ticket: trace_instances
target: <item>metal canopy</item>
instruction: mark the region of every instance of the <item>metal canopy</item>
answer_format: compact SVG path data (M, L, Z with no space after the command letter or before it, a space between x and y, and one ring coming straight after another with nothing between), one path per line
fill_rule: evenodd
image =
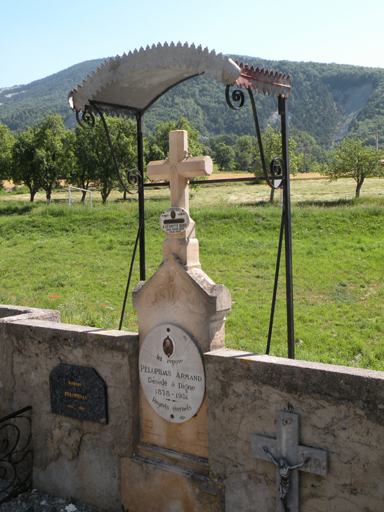
M69 93L69 101L71 108L77 112L93 111L92 104L97 104L106 114L135 116L140 113L144 113L155 101L173 87L182 82L196 76L204 74L228 85L240 85L265 94L280 95L288 97L290 88L290 77L277 73L256 69L236 63L231 59L215 52L192 45L184 44L165 44L150 47L112 58L104 63L84 81L82 85Z
M133 115L144 112L161 96L174 86L197 75L204 74L227 84L234 84L241 73L239 66L231 59L199 47L177 44L164 44L142 49L109 59L80 86L69 94L69 102L72 109L78 112L92 109L91 105L93 101L105 110L115 113L129 114Z

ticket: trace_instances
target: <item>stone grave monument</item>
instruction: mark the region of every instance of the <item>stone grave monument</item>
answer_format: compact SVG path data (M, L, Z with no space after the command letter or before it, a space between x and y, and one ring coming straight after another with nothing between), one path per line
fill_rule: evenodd
M148 176L153 179L166 179L170 181L171 207L161 214L160 223L166 234L162 249L162 263L156 273L147 281L140 282L133 291L133 304L138 313L140 342L139 357L140 392L139 420L140 424L139 441L135 457L122 459L122 504L132 512L146 510L157 511L176 510L209 512L223 510L223 491L210 477L209 454L209 430L204 367L202 353L224 347L225 315L230 311L231 299L229 291L222 285L217 285L201 270L198 241L195 236L195 224L189 215L188 179L192 177L208 175L213 171L210 157L193 157L188 154L187 131L170 132L170 157L164 161L148 163Z

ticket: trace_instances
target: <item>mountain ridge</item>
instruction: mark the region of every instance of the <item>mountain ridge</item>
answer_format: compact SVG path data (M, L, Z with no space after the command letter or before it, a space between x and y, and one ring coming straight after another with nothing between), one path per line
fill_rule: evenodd
M291 75L292 87L288 103L290 127L307 133L316 139L317 144L329 147L332 143L349 135L368 139L369 144L376 145L376 132L379 136L379 143L384 145L384 69L359 66L289 61L274 61L237 55L229 55L232 59L262 68L281 72ZM187 117L205 137L221 133L242 135L255 134L251 108L248 101L241 112L234 112L225 104L225 86L201 75L179 85L158 100L144 116L146 130L151 130L162 121ZM42 118L47 110L57 113L67 120L66 125L72 124L71 111L67 101L68 93L79 85L107 59L94 59L77 64L47 77L26 84L0 89L0 122L6 125L14 132L32 125ZM258 114L262 130L275 122L277 110L276 98L256 94Z

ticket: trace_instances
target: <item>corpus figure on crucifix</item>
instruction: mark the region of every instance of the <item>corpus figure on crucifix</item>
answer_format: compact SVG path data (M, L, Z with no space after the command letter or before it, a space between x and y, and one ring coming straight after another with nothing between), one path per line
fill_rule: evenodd
M170 132L169 137L169 158L162 161L154 161L149 163L147 167L147 174L150 179L155 180L169 180L170 184L171 207L178 207L184 209L189 215L189 179L212 174L213 167L211 158L207 156L201 157L193 157L188 154L188 135L186 130L179 130ZM163 261L171 252L181 259L187 270L194 268L200 268L199 257L198 241L195 237L195 223L191 220L188 227L185 231L176 234L166 233L166 239L163 243Z
M304 464L310 460L309 458L299 463L294 465L290 465L284 457L280 457L278 460L271 454L266 446L262 447L272 462L273 462L278 469L280 477L279 490L280 498L282 502L283 506L283 510L288 512L286 501L291 485L290 480L290 472L295 469L301 468Z

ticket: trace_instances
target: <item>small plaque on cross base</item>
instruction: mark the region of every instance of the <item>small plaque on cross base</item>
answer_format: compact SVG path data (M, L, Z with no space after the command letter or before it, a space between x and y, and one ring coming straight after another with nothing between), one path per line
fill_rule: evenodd
M190 223L190 218L188 212L182 208L178 207L171 207L161 213L160 218L160 224L162 228L166 233L173 234L179 234L184 232L188 227Z

